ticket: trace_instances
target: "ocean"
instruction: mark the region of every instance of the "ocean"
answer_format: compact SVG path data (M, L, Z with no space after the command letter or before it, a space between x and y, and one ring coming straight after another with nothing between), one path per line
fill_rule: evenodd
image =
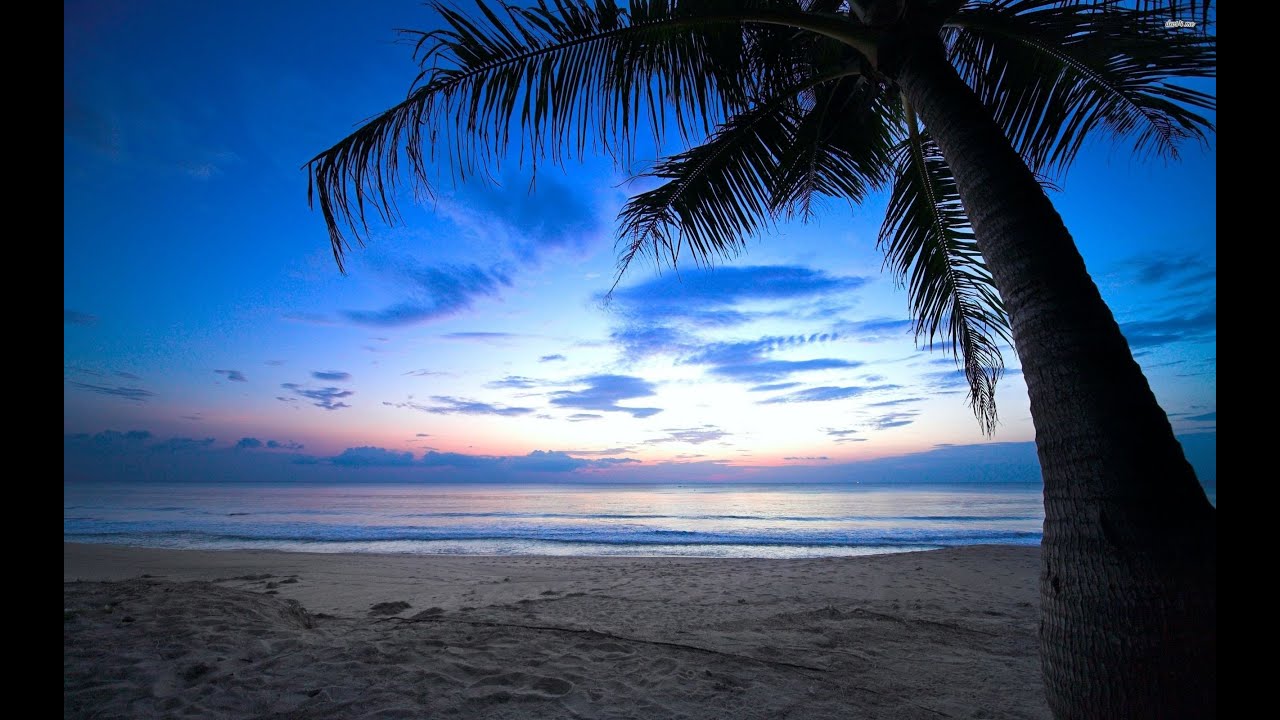
M864 555L986 543L1032 545L1040 543L1043 512L1040 485L925 485L725 486L337 485L170 485L64 484L64 541L171 548L282 550L286 551L429 554L750 557L790 558Z

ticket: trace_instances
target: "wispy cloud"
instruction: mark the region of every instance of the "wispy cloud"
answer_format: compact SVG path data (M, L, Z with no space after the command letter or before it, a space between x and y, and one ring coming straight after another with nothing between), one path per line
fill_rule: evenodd
M539 358L539 362L542 363L557 361L562 361L566 360L566 356L562 354L552 354L548 355L544 355Z
M738 381L757 383L785 378L796 373L820 370L856 368L863 363L833 358L819 358L815 359L794 361L784 360L761 360L753 362L731 364L713 367L709 370L710 374Z
M565 450L557 451L567 455L596 457L613 456L626 454L635 451L631 447L615 447L606 449L592 450Z
M678 355L696 348L699 344L694 337L683 331L666 325L633 325L611 331L611 341L620 346L623 356L631 360L638 360L657 355Z
M877 417L870 421L870 425L875 428L880 430L904 426L912 424L919 413L912 411L905 411L903 412L893 412Z
M898 389L897 385L886 384L874 386L825 386L809 388L763 400L758 404L769 404L834 401L859 396L868 392L892 389Z
M314 406L330 411L351 407L346 403L340 401L355 394L355 392L336 387L308 388L295 383L283 383L281 387L292 392L296 395L311 400Z
M1206 266L1212 259L1197 255L1185 255L1171 256L1162 253L1132 258L1123 264L1137 282L1144 285L1155 285L1167 282L1175 287L1184 288L1203 283L1216 278L1216 268Z
M411 409L433 414L493 415L507 417L526 415L533 412L535 408L507 406L466 399L447 396L431 396L431 401L435 404L426 404L410 400L398 403L383 401L383 405L393 407Z
M661 408L645 407L626 407L618 404L622 401L655 395L654 385L639 377L609 374L602 374L578 378L575 384L587 386L583 389L559 391L551 393L550 403L558 406L586 410L630 413L634 418L645 418L661 412Z
M784 382L782 383L775 383L758 385L748 388L748 392L769 392L793 388L803 384L799 382Z
M476 265L425 267L403 260L398 266L396 274L403 282L410 298L378 310L349 310L342 313L345 318L356 324L375 327L396 327L413 325L458 314L471 308L477 298L496 296L502 288L510 285L511 281L506 273L494 268L486 269Z
M499 343L511 340L520 337L514 333L500 332L474 331L467 331L465 332L456 332L446 333L439 336L444 339L463 341L473 341L491 343Z
M535 183L514 171L508 171L497 185L472 184L461 189L459 196L442 201L437 209L473 239L489 246L502 245L523 264L537 264L548 251L559 250L582 252L604 233L600 214L595 208L592 195L582 187L563 182L548 173L539 173Z
M1121 324L1121 329L1131 348L1145 348L1181 342L1196 342L1210 340L1216 336L1216 306L1194 314L1170 317L1158 320L1133 321Z
M507 376L502 379L486 383L486 387L494 389L528 389L536 387L543 384L542 382L534 379L522 376Z
M687 428L667 428L662 430L668 435L643 441L646 444L659 444L675 442L693 444L699 444L719 440L732 435L713 425L707 424L699 427Z
M708 366L708 373L715 376L741 382L764 383L783 379L795 373L823 370L852 368L860 366L861 362L835 358L815 358L800 360L767 359L770 354L802 347L827 343L838 339L840 335L831 333L812 333L807 335L769 336L750 341L724 342L705 344L699 349L683 357L681 363Z
M224 376L230 381L239 382L247 382L247 379L241 371L232 369L215 369L214 372Z
M900 340L911 332L912 323L911 319L896 319L883 317L859 321L844 321L836 324L836 330L860 342L879 342Z
M106 386L67 380L70 385L79 389L94 393L121 398L138 402L146 402L150 397L155 397L156 393L142 388L121 386Z
M869 402L868 407L882 407L903 405L923 401L925 398L915 397L909 397L870 403Z
M351 380L351 374L347 372L337 371L313 371L311 374L314 379L325 381L339 382Z
M720 327L742 323L760 316L739 306L749 303L806 300L847 293L864 286L868 278L831 275L823 271L801 266L727 266L716 268L703 268L668 274L638 284L616 289L612 299L613 306L622 314L650 322L677 319L690 324L708 327Z

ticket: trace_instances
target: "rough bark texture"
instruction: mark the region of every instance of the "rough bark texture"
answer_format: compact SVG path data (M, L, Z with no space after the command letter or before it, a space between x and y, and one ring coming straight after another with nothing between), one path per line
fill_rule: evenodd
M946 61L936 36L903 42L881 66L895 78L950 162L984 257L1006 304L1028 391L1044 483L1045 516L1041 581L1041 660L1049 703L1059 718L1204 718L1216 715L1216 516L1110 311L1088 273L1064 223L1028 169L975 96Z

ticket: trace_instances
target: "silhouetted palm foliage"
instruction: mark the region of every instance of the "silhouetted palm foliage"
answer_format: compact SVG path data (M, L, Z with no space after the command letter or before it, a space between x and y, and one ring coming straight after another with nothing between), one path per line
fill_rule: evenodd
M643 174L662 183L631 198L619 215L620 276L640 253L674 266L685 253L697 264L733 256L780 218L811 217L821 197L860 203L876 191L890 189L888 212L879 237L887 268L907 287L918 342L945 342L967 373L969 402L987 434L996 426L995 386L1003 371L1000 344L1009 341L1008 321L963 208L949 165L887 75L877 68L879 47L909 29L940 34L950 62L981 99L1032 171L1054 177L1068 166L1091 134L1128 141L1140 152L1174 156L1181 142L1203 140L1211 125L1198 111L1214 108L1214 97L1173 83L1174 78L1212 76L1216 66L1215 43L1210 32L1170 33L1164 26L1172 3L1065 2L1058 0L976 2L793 0L632 0L625 9L604 0L543 0L524 8L477 1L470 15L442 1L430 4L443 20L443 29L414 33L420 71L407 98L309 162L310 186L328 225L335 260L341 268L350 238L363 243L370 206L383 222L394 222L403 160L416 187L431 193L438 160L458 179L489 173L513 153L534 164L603 152L629 164L637 133L676 134L687 148L659 161ZM1186 8L1210 20L1208 5Z

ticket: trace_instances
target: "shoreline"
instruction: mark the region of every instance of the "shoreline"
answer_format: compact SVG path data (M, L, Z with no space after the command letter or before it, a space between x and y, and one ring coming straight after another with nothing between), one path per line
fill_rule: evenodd
M246 550L176 550L64 542L64 696L69 718L95 714L158 717L186 712L207 716L344 717L355 711L377 717L725 717L935 717L1047 718L1036 647L1038 547L992 545L836 559L339 554Z

